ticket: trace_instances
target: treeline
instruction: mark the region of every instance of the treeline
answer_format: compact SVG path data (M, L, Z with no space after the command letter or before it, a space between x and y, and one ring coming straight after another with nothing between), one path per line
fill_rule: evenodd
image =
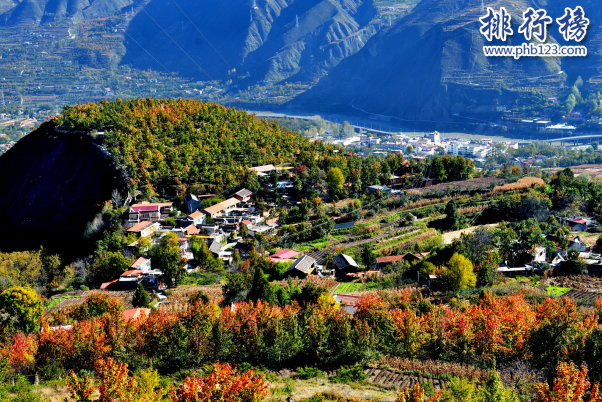
M499 298L485 292L476 302L455 307L433 305L416 292L405 290L366 296L361 299L353 316L339 309L333 299L321 298L315 303L300 305L295 303L281 307L264 303L241 302L221 308L215 304L198 299L182 311L162 309L152 313L147 319L126 321L122 316L120 303L107 297L98 298L84 310L88 317L82 316L69 327L50 329L53 320L43 319L41 330L30 334L18 333L8 338L0 350L0 358L6 374L30 374L37 372L46 379L64 377L67 370L92 370L96 361L109 357L127 363L132 370L148 369L151 365L163 373L172 373L218 361L250 364L271 367L311 365L337 365L371 361L384 354L406 358L427 359L474 364L487 368L494 360L499 363L517 360L525 361L551 375L559 361L588 362L593 380L601 379L602 369L597 359L602 343L602 327L598 321L602 311L602 304L597 303L596 310L582 310L570 299L548 299L538 304L529 303L522 294Z

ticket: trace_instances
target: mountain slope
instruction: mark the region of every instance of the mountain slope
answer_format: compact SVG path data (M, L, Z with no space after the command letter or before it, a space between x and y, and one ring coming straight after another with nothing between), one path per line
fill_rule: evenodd
M13 25L29 25L39 23L44 23L71 18L95 18L113 14L117 12L123 8L133 4L132 0L23 0L13 7L0 15L0 22L10 26Z
M589 47L591 55L585 58L525 58L521 59L485 57L482 49L486 41L479 31L481 25L477 19L485 14L481 9L479 0L424 0L407 16L401 19L393 26L378 33L356 54L344 60L312 89L292 103L315 109L359 109L368 112L412 120L433 120L446 119L455 113L492 112L497 104L515 98L524 87L536 87L540 91L552 93L562 85L566 76L558 73L564 71L573 81L577 75L590 76L600 73L591 65L600 65L600 56L592 53L601 49L598 39L600 28L593 22L600 21L600 11L593 1L578 2L561 0L539 1L509 1L485 2L485 6L496 8L503 6L511 13L514 32L507 44L517 46L525 42L524 36L518 33L518 27L522 21L522 13L528 6L545 8L550 16L557 18L563 15L565 6L583 5L587 16L593 23L583 44ZM548 41L554 44L559 36L557 24L550 26Z
M128 33L134 40L126 41L127 52L123 62L140 67L161 68L153 57L168 69L205 80L209 78L227 79L229 70L236 69L238 75L251 74L248 83L260 81L273 82L288 78L299 80L318 78L346 57L360 49L372 33L363 31L376 13L372 0L351 0L232 0L227 2L182 0L176 2L153 0L131 22Z

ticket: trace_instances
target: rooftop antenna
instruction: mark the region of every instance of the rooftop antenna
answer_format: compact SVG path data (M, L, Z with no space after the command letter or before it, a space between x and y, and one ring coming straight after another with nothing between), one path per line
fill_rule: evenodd
M296 15L296 25L297 29L299 26L299 22L298 15Z
M391 27L391 17L390 13L388 17L389 27Z
M484 0L481 0L481 10L483 13L484 9Z
M252 23L253 19L253 11L251 8L250 13L250 20Z

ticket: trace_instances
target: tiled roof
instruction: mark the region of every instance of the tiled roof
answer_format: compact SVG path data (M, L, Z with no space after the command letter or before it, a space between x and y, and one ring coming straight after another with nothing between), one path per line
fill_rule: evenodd
M357 268L359 267L352 257L349 256L344 254L341 254L333 258L335 265L336 265L338 269L344 269L348 267L353 267Z
M134 276L138 276L142 274L143 272L144 271L137 269L133 269L135 270L129 270L124 272L119 276L123 277Z
M136 308L132 309L128 309L123 312L123 317L125 321L136 319L143 317L147 317L151 314L151 309L147 308Z
M293 250L283 250L270 256L270 258L277 259L290 259L299 255L300 255L300 253Z
M270 165L266 165L254 167L252 167L249 169L258 172L268 172L276 170L275 166L271 164Z
M190 218L195 219L196 219L202 216L203 214L202 212L198 211L195 212L189 215Z
M250 197L252 195L252 191L251 191L247 189L243 189L234 194L244 198L246 197Z
M158 211L160 207L155 205L150 206L146 205L142 205L144 206L140 206L134 207L133 205L130 209L130 212L145 212Z
M130 208L147 207L151 206L156 207L171 207L173 206L173 202L154 203L146 202L140 202L142 203L133 204Z
M379 264L382 263L386 263L395 262L401 260L402 260L405 255L400 255L396 256L392 256L382 257L376 258L376 262Z
M142 264L143 264L148 260L144 257L140 257L134 261L131 265L132 268L135 268Z
M223 246L219 241L215 240L214 240L212 244L210 245L209 250L213 253L218 254L222 251L223 247Z
M217 213L223 210L234 206L240 203L240 200L239 200L235 198L231 198L229 199L224 201L207 208L204 211L211 215L212 214Z
M308 274L310 269L311 269L312 265L316 264L316 260L313 258L308 256L304 256L294 261L295 262L288 268L287 272L294 270L297 270L302 272L306 274Z
M153 222L149 221L143 221L141 222L140 222L128 229L126 230L129 232L137 232L141 231L145 229L153 224Z

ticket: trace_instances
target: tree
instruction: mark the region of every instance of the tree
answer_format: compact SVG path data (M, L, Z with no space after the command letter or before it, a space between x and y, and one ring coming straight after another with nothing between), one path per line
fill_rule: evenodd
M460 220L460 216L457 210L455 202L452 200L447 203L447 204L445 208L445 213L447 216L448 227L452 229L457 229L459 220Z
M406 154L410 154L414 153L414 148L411 144L407 146L406 150Z
M594 150L598 150L599 146L599 143L596 141L595 141L591 143L591 145Z
M518 397L517 399L512 389L506 389L501 379L499 374L494 365L485 383L485 387L482 391L482 402L518 402Z
M38 321L43 313L43 306L36 291L29 287L12 287L7 289L0 294L0 309L2 326L10 330L17 331L22 331L27 333L35 331L38 326Z
M254 374L253 369L242 374L237 372L237 369L231 366L227 363L223 364L218 363L213 366L211 373L204 377L188 376L180 387L171 391L171 397L173 402L211 402L215 401L232 402L257 402L262 400L268 395L269 387L269 383L265 381L263 375Z
M477 282L478 286L485 287L491 287L494 283L499 265L502 261L497 251L491 251L484 260L480 262L477 278Z
M169 284L176 285L186 273L185 266L186 262L181 256L177 235L170 233L163 237L160 244L154 247L153 246L152 255L153 267L162 271L164 277Z
M446 265L446 268L442 275L441 280L445 287L451 290L457 290L475 286L476 284L476 276L473 271L473 265L467 258L455 252Z
M582 402L586 400L585 397L589 392L588 402L599 402L602 398L599 392L599 384L595 383L591 390L589 389L590 383L587 374L587 368L584 363L579 370L575 364L571 362L561 362L556 369L556 376L554 379L552 387L547 383L540 383L535 385L535 402L562 402L566 401L577 402Z
M254 274L252 283L251 288L247 296L247 299L254 302L261 300L270 304L276 304L276 299L274 291L262 270L261 267L257 267Z
M239 231L239 233L243 240L247 238L249 236L249 232L247 227L245 224L241 224Z
M376 258L371 247L367 244L364 244L361 249L361 258L362 262L365 266L365 267L369 269L375 265L376 265Z
M327 182L330 188L337 190L340 190L343 186L345 182L345 178L341 170L337 167L332 167L334 168L330 168L327 174Z
M150 298L147 292L144 288L142 284L143 283L138 283L137 288L134 294L132 303L134 307L138 307L149 308L150 306Z
M125 258L121 252L116 252L108 251L103 253L94 261L87 279L87 281L91 287L95 287L105 282L119 277L124 272L129 269L131 263L129 259Z

